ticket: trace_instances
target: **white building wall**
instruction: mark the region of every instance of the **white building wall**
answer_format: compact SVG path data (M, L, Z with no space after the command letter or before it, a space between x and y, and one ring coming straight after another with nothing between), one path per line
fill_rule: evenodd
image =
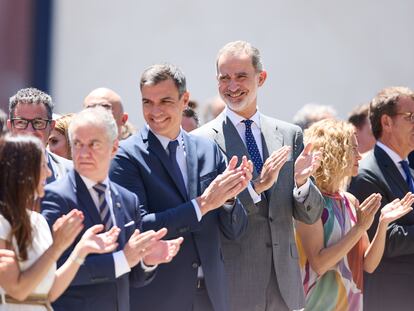
M265 113L290 122L294 114L304 103L311 102L334 106L344 119L353 106L368 101L383 87L393 85L404 85L414 88L414 43L413 39L414 21L414 1L404 0L327 1L321 0L230 1L222 0L197 1L183 0L148 1L130 0L62 0L54 2L54 19L52 73L52 93L59 112L79 111L83 99L91 89L101 86L111 87L122 96L131 121L138 126L143 125L138 84L141 72L150 64L162 62L171 62L181 67L186 74L189 88L193 98L201 103L216 94L215 57L218 50L227 42L240 39L250 42L261 50L268 78L259 95L259 107Z

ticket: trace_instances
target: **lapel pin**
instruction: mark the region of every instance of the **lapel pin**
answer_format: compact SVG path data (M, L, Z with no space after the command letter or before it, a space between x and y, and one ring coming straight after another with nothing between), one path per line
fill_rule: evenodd
M116 202L116 206L117 208L121 208L121 204L118 202Z

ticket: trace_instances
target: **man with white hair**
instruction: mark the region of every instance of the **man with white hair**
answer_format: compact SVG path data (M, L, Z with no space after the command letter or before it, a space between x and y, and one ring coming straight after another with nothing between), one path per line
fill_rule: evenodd
M159 240L168 233L165 228L155 231L140 233L141 221L139 201L136 195L108 179L110 163L118 148L118 130L112 114L103 108L97 107L84 110L74 116L69 127L69 136L74 164L74 168L64 178L45 187L45 195L41 204L42 214L51 226L60 217L75 208L84 213L84 230L96 224L104 224L106 231L114 225L121 229L118 241L119 247L115 252L101 255L90 255L85 258L69 258L81 266L70 286L54 305L55 311L64 310L129 310L129 287L145 285L153 279L154 268L147 267L170 261L178 251L183 238L167 241ZM82 235L83 231L58 261L58 265L63 264Z

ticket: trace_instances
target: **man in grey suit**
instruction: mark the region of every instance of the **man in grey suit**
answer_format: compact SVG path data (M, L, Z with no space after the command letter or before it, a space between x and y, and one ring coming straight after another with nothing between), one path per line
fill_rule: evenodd
M46 148L50 133L55 126L55 122L52 118L53 110L53 105L51 96L35 88L26 88L20 90L13 96L9 99L9 118L7 121L7 126L14 135L31 135L35 136L41 140ZM47 155L48 165L52 173L46 182L49 183L66 175L67 171L73 167L72 162L46 150Z
M413 171L408 167L407 156L414 148L414 91L404 87L390 87L381 91L370 103L369 115L373 134L376 140L376 145L361 162L358 175L352 180L349 191L361 202L372 193L380 193L382 197L381 206L388 204L397 198L402 199L409 191L414 192L413 177ZM364 310L411 310L414 305L414 296L412 292L414 269L414 212L410 212L390 225L387 231L386 242L383 258L375 272L364 276ZM373 224L367 232L371 240L374 236L380 214L378 211Z
M211 138L216 142L227 157L247 155L254 163L253 183L238 196L248 212L248 228L246 233L236 241L231 241L222 236L223 252L230 293L231 310L238 311L269 310L291 310L304 308L304 296L294 235L292 217L307 223L313 223L320 217L322 210L322 195L308 178L320 164L320 151L311 155L309 146L303 150L302 133L299 127L271 118L260 113L257 108L257 90L266 80L267 73L263 70L259 51L247 42L237 41L229 43L220 50L216 64L220 95L226 103L226 108L217 118L195 131L195 134Z

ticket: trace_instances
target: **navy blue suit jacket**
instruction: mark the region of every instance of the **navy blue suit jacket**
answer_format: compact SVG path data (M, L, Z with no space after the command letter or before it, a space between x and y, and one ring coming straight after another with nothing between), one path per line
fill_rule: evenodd
M412 310L414 303L414 296L412 292L412 288L414 273L414 211L411 212L395 221L388 226L383 257L377 269L371 274L365 273L364 278L364 310L374 311L401 310ZM373 150L369 152L360 164L358 175L352 179L349 190L362 203L371 193L378 193L382 194L381 208L397 198L402 199L409 190L407 183L392 160L382 148L376 145ZM378 211L372 224L368 231L371 240L374 237L380 216L380 211Z
M88 256L76 275L70 286L58 300L53 305L55 311L64 310L116 310L129 311L129 286L143 286L151 280L153 273L145 273L139 264L128 273L116 278L112 252L107 254L92 254ZM42 214L51 226L61 216L76 208L84 213L84 230L79 235L71 247L69 247L58 261L58 267L64 263L86 229L101 222L100 216L87 188L77 171L71 170L66 176L45 187L45 195L41 204ZM122 249L135 229L141 227L141 221L138 198L134 194L111 181L110 186L113 204L113 209L117 225L121 230L118 240L118 250Z
M142 204L144 230L152 229L157 230L165 226L168 230L168 238L185 237L180 251L171 263L159 266L155 281L145 288L131 289L131 310L178 310L182 311L191 310L195 294L198 268L201 263L209 296L216 311L228 311L228 299L223 260L220 241L220 231L230 239L237 239L247 227L247 215L241 204L237 201L233 209L227 210L223 207L205 214L199 223L191 199L199 196L218 175L226 169L225 159L214 142L183 132L188 172L188 199L180 191L174 179L168 155L155 135L146 128L121 143L119 150L112 163L110 174L111 179L137 194Z

